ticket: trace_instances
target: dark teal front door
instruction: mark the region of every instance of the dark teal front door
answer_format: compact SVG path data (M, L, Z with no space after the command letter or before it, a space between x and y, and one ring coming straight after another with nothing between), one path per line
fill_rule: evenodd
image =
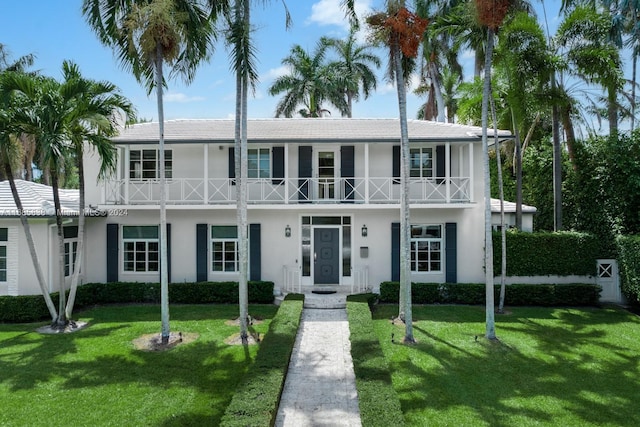
M339 228L314 228L314 284L318 285L335 284L339 284L339 261L340 257L339 250Z

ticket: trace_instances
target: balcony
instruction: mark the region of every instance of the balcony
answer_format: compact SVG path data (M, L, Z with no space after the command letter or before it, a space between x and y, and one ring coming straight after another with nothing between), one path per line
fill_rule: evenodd
M248 179L248 203L253 205L262 204L278 205L308 203L317 204L352 203L363 204L399 204L401 188L399 178L385 177L331 178ZM166 200L169 205L230 205L236 203L236 180L225 178L204 179L200 178L175 178L166 180ZM411 179L409 186L409 196L411 204L458 204L470 203L473 199L471 180L467 177L451 177L447 178ZM160 186L158 180L137 180L121 179L104 182L103 203L109 205L153 205L158 203L160 198Z

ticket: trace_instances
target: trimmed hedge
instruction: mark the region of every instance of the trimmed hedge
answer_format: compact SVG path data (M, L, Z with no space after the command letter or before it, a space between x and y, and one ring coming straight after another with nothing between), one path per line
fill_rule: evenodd
M601 289L598 285L588 284L512 284L506 286L505 304L513 306L522 305L545 306L594 306L598 304ZM485 284L412 283L412 303L417 304L466 304L477 305L485 303ZM380 286L380 301L386 303L399 303L399 282L383 282ZM500 285L494 285L495 301L499 300Z
M375 333L370 310L366 303L353 301L347 302L347 312L349 321L351 350L355 373L361 419L364 426L404 426L404 419L399 398L393 387L388 363L383 354L378 338Z
M122 282L111 283L90 283L78 287L74 309L78 309L93 305L136 303L143 303L160 304L160 285L156 283ZM171 304L233 304L238 302L238 282L201 282L199 283L169 283L169 300ZM29 296L0 296L0 322L30 322L39 321L50 317L44 298L39 294ZM248 286L250 304L271 304L273 300L273 282L261 281L249 281ZM57 308L58 293L52 293L51 296Z
M288 367L301 317L304 301L285 298L270 325L269 330L262 341L254 362L248 371L243 381L234 395L221 420L221 426L230 427L263 426L270 426L274 425L278 407L285 380Z
M347 302L364 303L368 304L370 310L372 310L374 306L378 301L378 294L372 293L364 293L360 294L347 295L346 300Z
M596 275L596 262L597 258L615 258L608 246L598 237L591 234L572 232L537 233L509 232L506 234L507 248L507 276L538 276L557 275L561 276L576 275ZM501 271L501 233L493 233L494 274L499 275Z
M621 282L621 287L623 292L630 303L636 305L640 305L640 236L619 236L616 242L618 247L619 257L619 270Z

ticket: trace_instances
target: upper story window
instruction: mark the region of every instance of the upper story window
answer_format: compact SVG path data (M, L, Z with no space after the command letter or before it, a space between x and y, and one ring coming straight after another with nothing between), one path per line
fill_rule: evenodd
M7 252L8 232L8 228L0 228L0 282L7 282Z
M260 148L256 149L248 149L248 178L271 178L271 161L270 150L267 148Z
M159 245L158 226L123 226L122 230L123 242L123 267L125 272L159 272Z
M410 148L410 177L415 178L432 178L434 175L433 148L429 147L422 148Z
M442 225L411 225L411 232L410 252L411 268L412 272L442 272Z
M155 149L145 149L143 150L130 150L129 157L129 171L130 179L142 180L157 179L160 177L159 171L160 167L159 158L159 150ZM165 178L172 178L172 150L165 150Z
M212 256L211 265L212 271L217 272L235 272L239 271L238 247L238 239L237 226L211 226L211 252Z

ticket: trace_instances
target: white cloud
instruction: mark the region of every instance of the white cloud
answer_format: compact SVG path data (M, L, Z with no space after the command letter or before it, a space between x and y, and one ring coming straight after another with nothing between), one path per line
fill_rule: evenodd
M395 83L385 81L384 85L378 87L377 92L378 94L383 95L392 94L396 95L396 88ZM419 87L420 83L420 76L415 73L410 76L409 82L409 86L407 88L407 95L411 94Z
M183 93L166 93L163 100L169 103L173 102L177 103L181 103L200 102L205 100L206 98L199 96L189 96Z
M312 5L312 15L307 19L307 23L314 23L323 26L333 25L341 27L346 30L349 28L349 22L345 15L345 11L341 5L341 0L320 0ZM362 17L363 16L371 11L371 0L355 0L355 10L358 17Z
M267 72L260 76L259 81L266 82L274 80L279 77L289 74L291 69L289 65L284 65L279 67L270 69Z

